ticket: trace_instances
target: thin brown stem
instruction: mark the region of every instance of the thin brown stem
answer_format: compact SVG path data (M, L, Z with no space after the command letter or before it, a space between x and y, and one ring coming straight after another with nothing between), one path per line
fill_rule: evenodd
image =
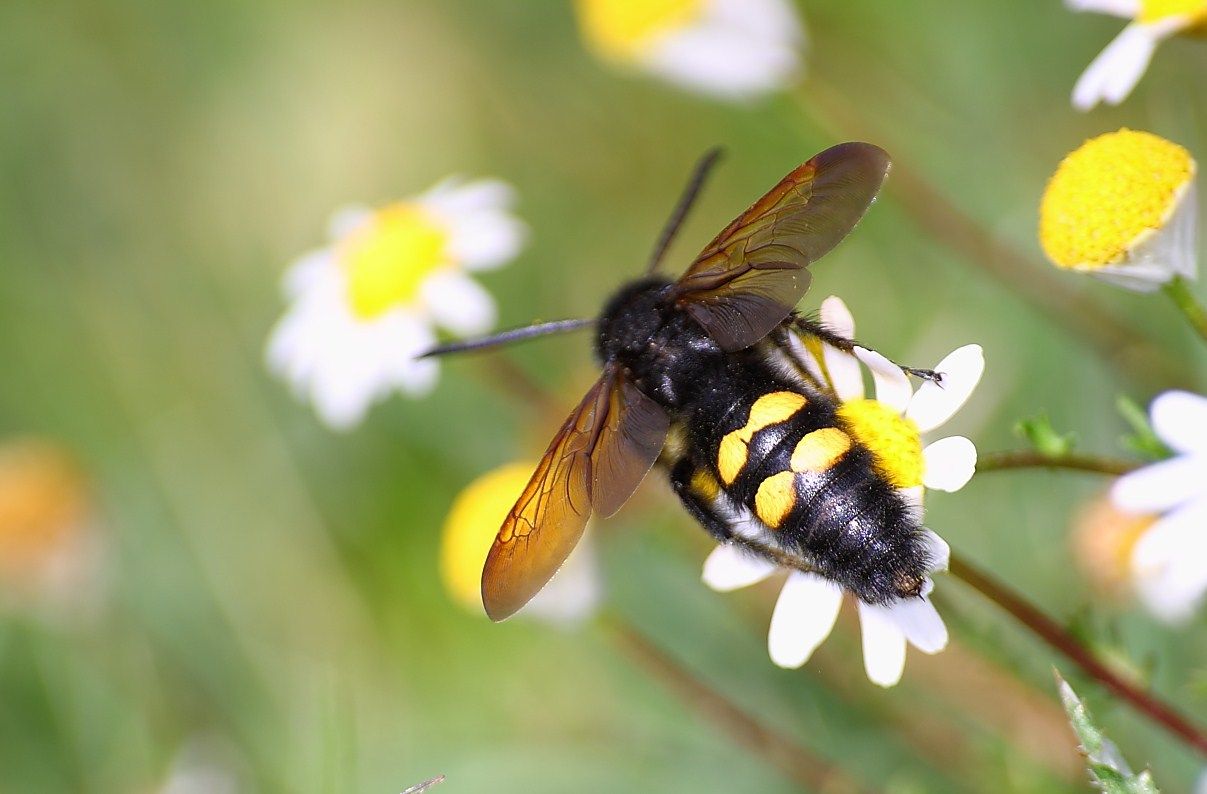
M976 466L977 473L1030 468L1065 469L1116 476L1128 473L1138 466L1133 462L1101 456L1081 454L1048 455L1032 450L1016 450L990 453L980 456Z
M760 757L804 790L814 791L818 790L852 792L865 791L841 770L815 754L792 737L787 736L750 714L726 696L713 688L649 641L637 630L620 618L613 617L606 621L614 639L629 656L695 711L726 734L735 742Z
M1091 651L1079 643L1071 634L1012 589L957 555L953 553L950 562L950 572L1007 612L1051 648L1081 668L1083 672L1100 683L1140 712L1201 753L1207 756L1207 736L1184 716L1151 692L1142 689L1120 676L1096 658Z
M505 355L491 355L483 358L487 364L488 377L492 383L499 386L521 403L541 415L559 419L569 411L569 407L550 397L549 392L533 379L526 371Z

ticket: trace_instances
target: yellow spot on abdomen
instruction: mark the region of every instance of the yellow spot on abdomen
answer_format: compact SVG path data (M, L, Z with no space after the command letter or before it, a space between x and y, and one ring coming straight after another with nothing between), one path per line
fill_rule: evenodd
M920 433L913 421L904 417L884 404L872 399L862 399L843 403L838 410L838 415L851 435L872 452L876 461L876 469L893 487L904 488L921 485L924 466Z
M851 447L851 438L842 430L833 426L813 431L807 434L797 443L790 461L791 469L796 472L819 472L830 468L842 458Z
M722 440L718 452L717 467L722 480L727 485L731 485L747 462L748 454L748 444L755 434L764 428L787 421L805 406L807 401L804 396L793 392L781 391L761 395L751 407L748 420L744 426L727 434Z
M712 475L705 468L698 468L693 474L690 483L690 488L693 493L706 501L712 501L719 495L720 489L720 485Z
M765 479L760 485L755 496L755 511L759 519L771 529L778 529L793 508L796 502L795 473L791 471L783 471Z

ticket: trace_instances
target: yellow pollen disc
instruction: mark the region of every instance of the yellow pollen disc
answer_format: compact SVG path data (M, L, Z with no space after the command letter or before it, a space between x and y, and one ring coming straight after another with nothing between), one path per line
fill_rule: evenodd
M732 484L746 463L748 452L747 445L757 432L767 427L784 422L796 414L806 403L806 399L797 393L782 391L762 395L752 404L747 422L744 426L725 435L722 440L718 452L718 470L722 480L727 485Z
M831 468L851 447L851 438L840 429L831 427L813 431L802 437L795 448L790 461L791 470L798 472L818 472Z
M1099 497L1080 510L1074 522L1074 531L1071 537L1075 559L1091 583L1107 595L1119 597L1127 593L1132 578L1131 559L1136 543L1156 522L1158 516L1129 514L1116 509L1107 497Z
M1090 270L1120 262L1134 245L1165 224L1195 173L1195 163L1186 149L1158 136L1126 128L1091 139L1065 158L1047 185L1040 207L1040 242L1049 259L1061 268Z
M778 529L793 508L796 502L795 475L793 471L783 471L765 479L758 488L755 497L755 511L760 520L771 529Z
M1142 23L1150 23L1174 16L1186 16L1192 23L1207 19L1207 0L1141 0L1140 11L1136 20Z
M921 485L924 467L920 434L915 424L884 404L872 399L862 399L843 403L837 413L849 432L875 455L877 471L895 487L906 488Z
M353 313L364 319L371 319L393 308L414 303L418 297L420 287L425 278L447 263L448 232L431 214L416 204L399 203L381 209L354 231L341 243L338 254L347 275L349 296Z
M90 498L85 478L67 452L50 443L31 439L9 442L0 447L0 578L34 575L59 552L68 547L85 527L90 505Z
M443 525L440 555L440 573L445 589L456 603L474 612L482 613L481 588L482 570L493 541L509 511L532 476L536 464L529 462L516 462L494 469L475 479L456 496Z
M601 56L621 61L631 61L638 58L663 35L683 28L695 22L702 13L704 0L578 0L577 5L579 24L584 38Z

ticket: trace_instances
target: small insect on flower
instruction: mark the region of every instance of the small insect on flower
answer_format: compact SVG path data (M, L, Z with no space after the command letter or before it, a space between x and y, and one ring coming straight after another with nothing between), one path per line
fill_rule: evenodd
M1116 106L1129 95L1144 74L1158 45L1166 39L1180 33L1207 33L1207 0L1065 0L1071 10L1098 12L1132 20L1123 30L1091 63L1078 80L1072 93L1072 103L1077 110L1087 111L1103 101Z
M623 67L640 69L688 89L724 99L744 99L784 88L799 73L803 31L793 6L784 0L578 0L576 4L581 32L589 47L603 59Z
M457 495L446 518L442 533L440 557L440 573L446 592L458 605L475 614L482 615L481 572L498 529L530 478L535 465L531 462L515 462L498 467L478 477ZM521 614L556 625L571 626L593 615L601 599L601 584L593 547L588 536L574 551L545 588L524 607Z
M482 348L544 333L594 325L602 375L560 429L495 537L482 573L482 596L487 613L497 621L512 615L542 588L577 543L592 513L609 516L619 509L657 462L690 515L721 542L743 545L772 564L785 555L805 560L821 586L852 592L864 606L865 634L878 662L872 676L886 682L900 673L889 649L902 636L935 651L945 640L945 630L927 601L930 572L945 564L946 546L921 525L919 490L925 483L956 489L967 480L976 457L969 442L940 442L924 451L919 433L942 423L969 394L980 375L980 348L964 348L949 357L950 375L898 366L838 331L794 313L810 282L809 266L836 246L857 224L880 190L891 164L885 151L866 143L844 143L822 152L794 170L714 238L676 280L653 274L717 155L703 158L656 246L645 277L621 287L594 321L565 321L438 348L432 354ZM839 360L838 352L869 364L883 401L842 400L820 366ZM928 382L914 396L906 373ZM913 633L913 618L926 626ZM842 389L855 398L853 382Z
M324 422L334 429L347 429L359 423L370 406L396 390L417 396L429 392L437 380L438 363L415 357L436 343L434 325L460 336L485 332L495 323L496 311L492 298L467 273L498 268L516 256L525 237L525 228L510 212L515 197L508 186L498 181L462 182L448 179L420 196L372 210L351 207L335 214L330 225L331 244L300 259L287 272L283 286L291 305L271 333L266 354L270 368L290 383L299 397L312 403Z
M848 352L819 340L792 334L789 341L814 380L840 404L838 412L854 436L875 455L875 466L885 480L893 484L904 501L920 510L924 488L953 492L963 487L975 472L976 450L972 442L961 436L946 437L923 446L922 435L940 427L966 402L982 376L985 361L979 345L967 345L946 356L934 369L943 374L942 387L928 381L914 394L906 372L879 354L858 345ZM927 577L920 598L897 599L886 604L873 604L856 599L862 626L865 668L870 680L882 686L892 686L902 678L907 642L927 653L936 653L947 645L946 627L927 597L934 584ZM770 656L779 667L796 668L804 664L833 628L841 605L844 589L817 573L790 568L771 620L768 642ZM744 542L719 545L704 564L703 581L718 591L729 591L762 581L783 568L774 562L751 554ZM844 302L832 296L821 304L821 325L848 338L854 335L854 322ZM949 552L945 541L926 530L932 563L928 573L945 569ZM757 542L767 542L759 522L743 517L744 535ZM876 389L876 399L865 399L861 363L870 370Z
M1057 267L1087 273L1120 286L1139 291L1152 291L1179 276L1194 279L1197 275L1195 161L1185 149L1158 136L1125 128L1089 140L1064 159L1046 186L1040 209L1039 237L1045 253Z
M1159 516L1135 543L1130 560L1133 582L1142 601L1155 616L1170 623L1184 622L1191 617L1207 592L1207 397L1180 391L1171 391L1157 397L1149 409L1154 433L1176 453L1170 459L1151 464L1121 477L1112 488L1111 497L1116 507L1134 514Z

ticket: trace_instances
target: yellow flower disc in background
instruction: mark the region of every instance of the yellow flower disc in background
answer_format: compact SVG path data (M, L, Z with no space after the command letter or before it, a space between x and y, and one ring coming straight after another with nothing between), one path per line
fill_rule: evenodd
M633 60L643 53L646 47L662 35L689 25L699 17L703 6L703 0L578 0L577 7L580 26L585 40L603 56L622 61Z
M860 399L845 402L839 407L838 414L851 434L876 455L877 469L894 487L905 488L922 485L924 466L920 434L915 424L885 404L873 399Z
M51 443L35 440L11 441L0 447L0 574L23 575L30 574L74 540L74 536L82 530L88 513L88 488L81 472L67 452Z
M1091 270L1122 261L1129 249L1165 224L1194 173L1195 165L1187 150L1158 136L1126 128L1091 139L1065 158L1046 187L1040 210L1040 241L1047 256L1059 267Z
M446 263L447 230L423 208L409 203L399 203L381 209L351 234L340 250L341 260L347 271L349 295L354 314L364 319L372 319L395 307L409 305L417 300L421 283L434 271Z
M482 613L481 586L482 569L495 537L507 514L532 476L536 466L534 462L518 462L505 465L481 475L461 491L454 500L443 527L440 561L440 571L444 586L454 601L473 612Z
M1140 9L1137 20L1142 23L1150 23L1174 16L1186 16L1194 20L1200 20L1207 19L1207 0L1141 0Z

